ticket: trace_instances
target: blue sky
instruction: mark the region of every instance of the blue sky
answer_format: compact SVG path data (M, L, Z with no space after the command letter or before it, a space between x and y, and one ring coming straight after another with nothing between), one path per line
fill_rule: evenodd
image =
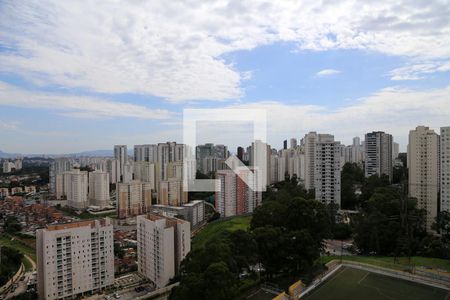
M283 140L293 137L300 138L310 130L331 134L347 145L353 136L363 136L367 131L382 130L392 133L405 151L408 131L418 125L427 125L438 131L440 126L450 126L450 23L446 17L450 6L440 1L394 3L390 1L370 4L341 1L331 5L309 1L278 3L252 1L247 3L219 2L166 3L162 1L102 4L43 1L34 2L2 1L0 9L0 151L27 153L66 153L98 149L111 149L114 144L137 144L162 142L172 140L182 141L182 113L184 108L262 108L267 110L268 143L279 149ZM227 144L232 148L249 143L248 126L231 122L201 129L199 140Z

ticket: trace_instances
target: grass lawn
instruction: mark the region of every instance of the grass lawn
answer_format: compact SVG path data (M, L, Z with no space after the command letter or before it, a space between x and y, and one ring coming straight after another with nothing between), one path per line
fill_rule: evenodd
M32 270L32 265L30 261L25 257L22 258L22 263L24 264L25 270L25 271L29 271Z
M450 260L439 259L437 258L415 257L411 257L411 261L409 263L408 258L404 257L398 258L397 263L394 263L394 257L363 256L343 256L342 259L347 260L370 264L373 265L388 268L402 271L408 268L409 265L428 267L436 269L437 268L450 272ZM321 258L323 263L326 263L334 259L340 260L340 256L325 256Z
M11 241L12 240L8 237L2 236L0 239L0 244L3 246L7 246L17 250L20 252L29 256L35 261L36 261L36 256L35 249L29 247L24 245L21 243L15 240Z
M350 268L342 268L330 278L321 285L312 291L304 299L314 300L323 299L353 299L376 300L392 299L401 300L415 300L423 299L432 300L437 299L441 300L446 298L448 291L395 278L381 275L361 270Z
M249 228L250 224L251 216L238 216L233 218L225 220L219 220L214 222L207 225L196 235L194 237L192 241L192 248L194 249L202 247L209 241L221 235L223 232L227 231L231 232L239 230L239 229L246 230Z

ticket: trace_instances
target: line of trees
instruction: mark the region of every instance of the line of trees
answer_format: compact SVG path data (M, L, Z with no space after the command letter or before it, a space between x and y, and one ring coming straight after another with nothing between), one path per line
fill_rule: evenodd
M23 255L15 249L5 246L1 246L1 253L0 276L0 286L3 286L18 270L20 266Z
M181 265L181 277L173 280L180 280L180 285L174 289L171 295L171 299L238 299L244 290L261 276L265 279L270 280L279 275L286 275L293 279L301 277L311 278L314 264L320 256L323 246L323 240L331 235L331 220L329 208L325 205L315 200L307 199L308 193L293 179L279 184L276 191L270 190L262 205L256 208L251 221L250 230L246 231L225 232L219 237L209 242L202 248L192 250ZM240 280L244 274L250 274L246 279Z

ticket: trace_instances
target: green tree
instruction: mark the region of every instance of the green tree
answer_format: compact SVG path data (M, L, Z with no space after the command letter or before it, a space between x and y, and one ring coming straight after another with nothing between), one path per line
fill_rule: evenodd
M5 221L4 224L4 228L5 232L12 234L19 232L22 230L22 227L18 220L15 216L8 216Z
M364 207L362 212L355 220L355 242L360 250L364 253L374 252L380 255L410 255L416 253L419 249L418 245L425 235L424 225L425 215L424 211L417 208L416 199L404 199L399 189L391 188L380 188L376 190Z
M260 227L256 228L253 232L254 237L257 244L258 250L258 255L260 262L264 265L266 272L267 277L270 278L276 273L284 267L286 259L285 250L285 244L284 237L280 228L269 225L268 226Z
M234 299L237 295L237 279L229 269L226 263L222 262L218 262L212 264L206 269L204 277L205 277L205 283L207 288L204 291L204 299L212 299L223 300Z
M354 163L346 163L343 167L341 174L341 207L344 209L355 209L358 204L358 198L356 194L356 187L362 185L365 179L364 177L364 173L362 169L358 164Z
M257 246L256 242L253 237L249 232L242 230L238 230L233 232L228 236L231 242L231 247L232 255L238 266L240 272L244 269L249 267L257 262Z

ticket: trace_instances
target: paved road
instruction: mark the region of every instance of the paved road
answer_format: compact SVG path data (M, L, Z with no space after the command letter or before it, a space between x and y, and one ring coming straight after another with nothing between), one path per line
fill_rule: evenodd
M32 274L36 269L36 264L32 258L27 255L23 256L31 263L32 267L32 269L27 272L26 272L20 277L24 279L22 279L15 283L18 285L14 292L10 292L7 294L5 299L9 299L13 297L26 292L28 279L32 276Z
M342 246L343 246L350 243L349 242L343 241L342 245L340 240L325 240L325 250L329 252L332 255L354 255L349 251L347 250L342 248ZM342 254L341 252L342 250Z

